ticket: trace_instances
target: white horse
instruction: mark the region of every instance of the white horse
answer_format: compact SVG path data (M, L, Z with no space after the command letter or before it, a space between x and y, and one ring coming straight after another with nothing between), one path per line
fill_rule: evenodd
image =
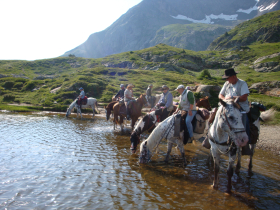
M175 119L176 115L172 115L160 123L156 127L146 140L143 141L140 146L140 163L145 163L149 162L149 161L152 156L153 149L158 146L162 139L166 139L168 142L168 149L167 154L164 162L168 162L170 153L172 149L172 146L174 143L177 144L179 150L180 150L183 161L184 166L186 166L186 162L185 155L183 140L184 136L183 130L178 137L174 137L174 131Z
M209 130L208 136L211 147L211 151L214 161L214 177L213 188L218 188L218 176L220 165L220 155L223 154L229 156L229 162L227 170L228 179L227 192L230 193L232 188L231 183L231 179L233 175L233 165L235 160L237 156L238 151L241 147L246 145L248 141L248 137L245 130L244 126L242 122L242 115L240 111L240 105L234 101L230 100L224 101L220 100L221 105L218 109L217 113L213 123Z
M95 115L95 110L98 114L99 112L97 105L97 100L94 98L90 98L92 97L88 98L87 99L87 103L86 105L82 105L81 109L82 108L87 108L91 107L93 111L93 115L92 117L96 116ZM77 118L79 113L82 119L82 113L80 107L76 102L77 102L77 99L73 101L70 105L68 109L67 108L66 117L68 117L71 113L72 109L75 107L77 110Z

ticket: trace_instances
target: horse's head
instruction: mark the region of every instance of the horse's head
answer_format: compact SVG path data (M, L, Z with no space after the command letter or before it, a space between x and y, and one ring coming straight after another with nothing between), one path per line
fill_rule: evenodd
M156 122L156 119L155 112L151 112L151 113L146 115L138 122L133 131L130 138L131 144L131 149L132 153L135 153L138 145L140 141L140 136L143 132L147 131L151 131L154 127Z
M151 152L150 152L148 147L147 145L147 141L143 141L140 146L140 152L139 163L145 164L149 162L150 160Z
M143 104L145 107L150 106L150 104L148 100L148 96L145 94L141 94L139 98L142 99Z
M219 118L218 124L223 130L229 134L230 138L232 138L237 146L241 147L246 145L249 139L248 138L245 127L243 124L242 119L241 107L240 106L236 101L231 101L233 100L226 101L220 100L220 104L221 103L223 107L220 113Z
M209 97L207 96L204 98L202 98L197 101L196 104L197 107L203 107L208 110L211 111L211 106L209 102Z
M68 117L70 113L70 109L68 108L67 107L66 116L67 117Z

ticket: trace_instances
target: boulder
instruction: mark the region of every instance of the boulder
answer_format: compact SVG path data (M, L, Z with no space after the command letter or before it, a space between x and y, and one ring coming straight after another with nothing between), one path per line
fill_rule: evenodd
M267 95L272 96L280 97L280 81L266 81L268 82L263 82L255 83L249 87L249 90L254 90L258 92L259 93Z

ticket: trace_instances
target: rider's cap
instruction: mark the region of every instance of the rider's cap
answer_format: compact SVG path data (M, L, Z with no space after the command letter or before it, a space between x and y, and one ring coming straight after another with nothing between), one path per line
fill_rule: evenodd
M153 87L153 84L149 84L148 88L149 87Z
M234 72L236 71L232 68L225 70L225 74L221 77L224 79L226 79L230 77L231 76L238 74L238 72Z
M82 86L81 88L80 86L79 90L83 90Z
M128 84L127 88L128 87L135 87L131 84Z
M184 85L180 85L174 90L182 89L180 88L185 89Z
M120 88L124 87L124 84L122 84L121 83Z
M169 89L167 85L163 85L162 87L162 91L163 90Z

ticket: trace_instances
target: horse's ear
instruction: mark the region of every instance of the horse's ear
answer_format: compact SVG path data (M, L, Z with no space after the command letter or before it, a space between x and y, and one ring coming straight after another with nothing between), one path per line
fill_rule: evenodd
M222 106L226 107L226 102L221 99L219 99L219 103L220 102Z
M210 97L206 96L205 99L208 99Z

